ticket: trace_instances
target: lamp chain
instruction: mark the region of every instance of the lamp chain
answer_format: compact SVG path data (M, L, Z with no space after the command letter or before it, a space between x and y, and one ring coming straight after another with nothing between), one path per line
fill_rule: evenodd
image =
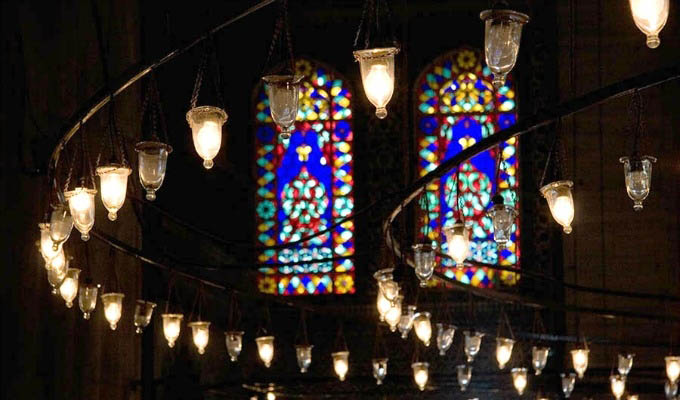
M288 7L288 0L281 0L281 7L275 23L273 36L269 48L263 71L263 74L267 74L272 57L277 47L284 47L285 45L288 59L284 64L284 71L290 73L291 75L295 73L295 63L289 24ZM285 40L286 44L281 42Z

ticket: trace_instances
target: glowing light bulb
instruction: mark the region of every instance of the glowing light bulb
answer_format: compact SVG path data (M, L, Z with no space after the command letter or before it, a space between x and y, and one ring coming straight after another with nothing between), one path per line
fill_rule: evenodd
M574 216L574 205L571 190L574 182L568 181L557 181L544 186L540 190L542 194L547 200L553 218L562 226L565 233L569 234L572 230L571 226Z
M242 339L244 332L238 331L229 331L225 333L225 337L227 350L231 361L236 362L242 350Z
M470 251L469 237L470 233L469 229L460 221L456 221L454 225L444 228L444 235L445 233L448 249L448 255L454 260L457 268L462 269L464 266L464 262L469 255Z
M545 367L547 363L547 359L549 355L550 349L549 347L542 347L532 346L532 365L535 371L535 376L541 375L542 371Z
M565 398L569 398L574 389L576 378L576 374L572 373L566 374L562 373L560 374L561 380L561 387Z
M376 380L376 385L382 385L387 373L387 368L388 358L376 358L372 360L373 375Z
M391 308L392 307L392 303L388 300L384 296L382 291L378 290L376 306L377 306L378 313L379 315L380 321L384 321L387 313Z
M187 112L186 118L192 130L192 135L194 146L199 156L204 160L203 165L206 169L211 169L214 165L213 159L218 153L221 147L222 135L222 128L228 117L225 111L220 108L211 106L202 106L193 108Z
M650 48L657 48L660 44L659 34L665 25L667 21L669 13L669 0L630 0L630 6L634 21L636 25L647 37L647 46Z
M610 378L610 385L612 393L617 400L619 400L623 395L625 391L626 381L626 377L618 375L611 375Z
M196 321L188 324L188 325L192 330L192 335L193 341L200 355L204 354L209 341L209 332L210 322L202 321Z
M68 308L71 308L73 305L73 301L77 296L79 284L79 279L80 269L72 268L68 268L64 279L59 288L59 292L61 296L65 301Z
M270 391L268 391L266 396L267 400L276 400L276 396L274 392Z
M181 323L183 319L183 314L172 314L166 313L162 315L164 336L168 342L168 347L173 348L178 337L179 337L181 330Z
M65 273L67 268L67 261L66 256L62 248L60 248L56 256L50 260L46 262L45 267L49 270L61 271Z
M427 347L429 346L432 334L432 328L430 318L431 316L429 312L420 312L415 314L413 322L413 328L417 336L423 343Z
M100 179L101 198L105 208L109 211L108 216L109 220L114 221L117 219L117 213L123 205L126 197L127 185L127 181L131 171L129 167L117 164L109 164L97 168L96 172Z
M313 345L305 345L295 345L296 351L296 356L299 368L301 373L306 373L312 361L312 353Z
M403 296L399 295L395 301L391 305L391 306L385 315L385 322L387 322L392 332L396 332L400 319L401 319L402 309Z
M413 372L414 380L416 384L421 391L424 391L426 386L429 379L429 364L425 362L416 362L411 365Z
M520 396L522 395L528 383L527 370L526 368L513 368L511 371L512 381L513 379L513 385L517 391Z
M666 373L668 378L671 383L676 383L680 374L680 356L665 356L666 369Z
M96 190L83 187L76 187L74 190L65 192L64 195L68 202L70 211L74 225L81 234L81 239L85 241L89 240L89 233L94 224L95 216L95 204L94 197L97 192Z
M376 116L381 119L385 118L387 114L386 106L391 99L394 89L394 56L398 53L399 49L395 47L378 48L354 51L354 57L360 64L360 68L364 90L368 99L376 108Z
M333 365L334 370L338 377L341 382L345 380L349 367L348 359L349 355L349 351L341 351L339 352L332 353Z
M497 338L496 357L498 364L500 369L504 369L505 366L511 357L514 344L514 340L506 338Z
M122 302L125 295L122 293L107 293L101 295L106 320L109 322L111 330L116 330L118 323L122 315Z
M58 250L60 245L68 239L73 227L73 220L67 206L63 204L59 204L51 213L50 224L50 237L53 242L53 250Z
M577 374L579 379L582 379L588 366L589 350L587 349L575 349L571 351L573 367Z
M273 359L274 353L274 336L264 336L256 338L256 342L260 359L262 360L266 368L269 368Z
M57 245L56 250L54 247L55 244L51 237L50 233L51 225L50 223L40 223L38 224L40 231L40 238L39 249L42 256L46 263L46 267L48 267L50 261L60 253L60 251L63 256L63 251L61 250L61 246Z

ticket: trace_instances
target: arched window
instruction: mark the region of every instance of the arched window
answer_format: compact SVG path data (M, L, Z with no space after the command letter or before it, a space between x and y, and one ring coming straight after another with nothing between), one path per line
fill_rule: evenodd
M328 68L308 60L298 60L296 64L297 73L305 76L300 93L300 105L294 132L289 140L279 140L277 129L270 116L269 102L263 86L258 87L256 94L256 130L255 157L257 180L256 203L256 243L269 247L289 243L323 230L352 213L354 203L353 194L353 145L352 114L350 106L351 96L342 78ZM346 294L355 292L353 259L343 257L354 255L354 223L349 221L327 233L294 247L264 250L259 253L259 264L288 264L260 268L258 286L261 292L284 295Z
M483 55L472 49L464 48L446 54L438 58L423 71L417 81L415 92L418 164L418 173L422 176L436 168L439 164L482 139L514 124L516 120L515 110L516 106L515 93L511 76L497 94L493 91L491 71L483 62ZM493 229L490 219L485 215L496 188L496 164L497 150L493 149L477 156L462 165L459 172L460 182L456 185L455 170L427 187L427 201L422 201L419 222L420 233L436 244L441 251L446 252L446 242L440 228L455 223L456 186L462 191L458 197L466 222L472 229L470 260L482 263L519 266L519 221L517 221L508 247L500 252L493 238ZM461 282L480 287L492 287L500 281L513 285L519 277L511 272L497 272L487 268L470 266L458 271L449 259L443 259L441 263L444 274ZM506 203L518 207L518 169L517 138L501 145L502 170L499 176L499 192L504 196ZM429 218L425 217L425 207L429 208Z

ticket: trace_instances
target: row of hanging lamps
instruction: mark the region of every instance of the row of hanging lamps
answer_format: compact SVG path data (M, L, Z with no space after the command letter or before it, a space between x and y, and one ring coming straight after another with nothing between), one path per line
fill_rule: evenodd
M312 353L313 345L309 344L295 345L297 362L301 373L306 373L311 364L312 360Z
M500 89L504 85L507 74L511 71L516 62L520 45L522 29L525 24L529 21L529 17L525 14L516 11L496 8L492 8L481 12L480 17L485 22L485 54L486 62L493 75L493 85L496 90Z
M99 285L94 284L91 279L87 279L79 288L78 300L79 306L85 320L89 320L93 311L96 307L99 288Z
M510 360L515 341L512 339L507 338L497 337L496 342L497 342L496 351L496 359L498 363L499 369L504 369L508 361Z
M49 230L49 234L53 244L53 250L58 250L60 245L66 241L69 237L73 227L73 220L67 206L60 202L53 210L50 217Z
M464 351L467 357L467 360L469 363L473 362L475 357L479 352L481 348L482 340L484 334L480 332L474 331L464 331Z
M225 340L227 351L229 355L232 362L236 362L242 350L242 340L244 332L240 331L232 331L234 330L225 332Z
M415 332L418 339L421 340L426 347L429 347L431 339L432 334L431 315L429 312L420 312L415 314L413 321L413 328Z
M259 356L266 368L270 368L274 355L274 336L260 336L255 339Z
M449 324L437 323L437 334L436 341L440 356L444 356L447 350L451 347L455 333L456 327Z
M610 388L612 393L616 400L620 400L623 395L625 391L626 383L626 377L619 375L610 375Z
M526 368L514 368L511 370L511 374L514 387L520 396L522 395L528 383L528 372Z
M414 257L415 274L419 280L421 287L427 287L429 281L433 276L435 264L435 252L436 246L428 243L420 243L412 246Z
M372 367L373 375L376 380L376 385L382 385L383 382L387 374L387 370L388 358L372 358Z
M135 310L133 321L135 328L136 334L142 334L144 329L148 326L151 320L156 303L139 299L136 301Z
M401 335L402 339L406 339L412 328L415 315L417 308L415 305L407 305L405 314L402 309L402 314L398 326L399 331Z
M457 373L457 380L459 385L462 392L466 391L467 388L471 380L472 374L472 366L468 365L459 365L456 367Z
M179 336L181 331L181 325L183 318L183 314L175 313L167 313L167 312L161 315L163 323L163 332L166 339L170 348L174 347L175 343Z
M458 269L463 269L465 260L469 257L470 251L470 230L461 220L457 220L453 225L444 228L444 234L446 238L448 249L448 254L454 261Z
M68 268L65 276L59 288L59 293L64 300L67 307L70 308L73 306L73 300L77 297L79 285L79 277L81 270L76 268Z
M105 318L109 323L111 330L117 330L117 325L121 318L122 314L122 303L125 296L123 293L115 292L110 292L101 295L101 298L104 309Z
M532 366L535 371L535 375L537 376L541 375L543 369L545 368L550 351L549 347L532 346Z
M573 367L577 374L579 379L582 379L588 367L589 357L589 351L586 347L581 349L577 349L571 350L572 361Z
M669 14L669 0L630 0L630 7L635 25L646 35L647 39L646 43L649 48L657 48L660 44L659 34L666 24Z
M627 376L632 368L634 359L634 354L627 353L629 354L618 354L617 359L617 369L620 375Z
M576 373L570 373L566 374L561 372L560 376L561 380L561 385L562 391L565 397L565 398L569 398L574 389L576 380Z
M671 355L665 357L666 372L668 378L670 382L675 383L677 382L680 375L680 356L675 356Z
M412 367L414 380L420 391L424 391L428 382L429 378L429 363L425 362L415 362L410 366Z

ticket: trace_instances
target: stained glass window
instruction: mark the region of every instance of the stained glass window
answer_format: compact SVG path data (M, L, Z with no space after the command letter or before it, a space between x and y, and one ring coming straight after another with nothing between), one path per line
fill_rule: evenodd
M269 103L263 86L256 91L256 165L257 182L256 203L256 243L269 247L289 243L323 230L352 213L354 203L353 194L353 142L351 94L345 86L345 81L329 68L307 60L298 60L296 64L297 73L305 75L300 92L300 103L294 132L289 140L279 140L277 129L271 118ZM261 292L283 295L347 294L355 292L353 260L345 257L354 255L354 224L349 220L325 234L293 247L263 250L259 254L259 262L263 264L278 264L259 268L258 286Z
M508 78L504 86L494 93L491 72L484 62L483 55L474 50L465 48L448 53L434 61L419 77L415 91L418 163L418 171L421 177L436 168L439 164L482 139L516 123L516 99L512 77ZM476 156L460 166L457 182L455 170L428 186L427 195L420 203L419 227L421 235L426 236L445 254L448 248L441 228L455 223L457 198L466 223L471 229L471 255L468 260L489 264L519 267L519 220L515 224L513 233L506 249L500 251L494 240L491 220L485 214L491 204L491 198L496 190L496 162L499 149L493 149ZM443 258L439 263L444 274L461 282L480 287L492 287L501 282L511 285L518 279L518 274L481 267L470 266L457 270L450 259ZM518 207L518 142L515 137L500 146L502 168L499 177L498 189L507 204Z

